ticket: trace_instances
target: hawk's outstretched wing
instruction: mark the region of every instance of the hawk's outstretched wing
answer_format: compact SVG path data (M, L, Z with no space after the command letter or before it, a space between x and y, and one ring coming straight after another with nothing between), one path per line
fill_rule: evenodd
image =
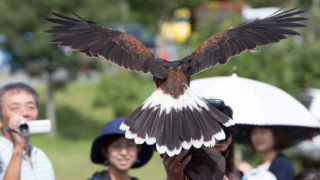
M145 45L134 37L128 34L109 28L106 26L90 21L84 19L75 14L80 19L76 19L52 12L52 14L60 18L44 18L45 20L59 25L51 27L53 28L44 32L48 33L65 34L50 41L52 43L57 43L61 46L69 46L73 49L77 50L91 57L96 57L100 55L118 65L130 70L141 71L145 73L149 71L148 67L150 61L154 60L154 56Z
M286 39L285 35L299 35L299 33L292 30L285 29L291 27L303 27L306 25L294 22L299 21L306 20L306 18L300 17L290 17L304 12L305 11L298 11L295 8L281 13L276 13L269 17L263 19L245 23L241 24L234 28L231 28L223 32L215 34L201 44L193 53L186 57L182 59L182 64L186 65L189 70L190 75L197 73L217 64L217 63L224 64L230 59L230 57L238 55L242 52L247 49L249 50L258 48L260 46L264 46L273 43L278 42L282 39Z

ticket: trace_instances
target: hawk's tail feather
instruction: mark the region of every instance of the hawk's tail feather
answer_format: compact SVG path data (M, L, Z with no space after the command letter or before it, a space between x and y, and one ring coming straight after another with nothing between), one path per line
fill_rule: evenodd
M232 120L216 109L208 104L205 100L194 95L187 90L187 96L176 99L169 97L171 102L169 105L165 103L167 96L159 90L157 90L124 121L120 128L126 131L126 137L130 139L134 139L137 144L141 144L145 142L150 145L155 144L157 151L161 154L165 153L172 156L180 153L182 149L188 149L192 146L199 148L202 146L210 147L214 146L216 140L222 140L225 138L225 134L219 124L230 124ZM176 102L174 101L183 101L183 103ZM163 103L158 103L159 99Z

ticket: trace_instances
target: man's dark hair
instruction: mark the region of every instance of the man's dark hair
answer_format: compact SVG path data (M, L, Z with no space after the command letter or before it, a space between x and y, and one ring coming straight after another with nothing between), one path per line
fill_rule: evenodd
M17 83L11 83L6 85L0 89L0 118L2 118L2 107L3 109L2 101L3 95L7 92L15 90L20 91L22 90L27 92L31 94L34 97L36 104L37 109L39 109L39 98L38 94L33 88L28 85L24 83L20 83L21 82Z

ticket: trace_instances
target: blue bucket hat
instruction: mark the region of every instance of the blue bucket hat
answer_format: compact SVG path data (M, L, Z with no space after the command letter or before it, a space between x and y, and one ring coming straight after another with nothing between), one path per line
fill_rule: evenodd
M104 142L110 138L115 135L125 135L125 131L121 130L120 131L120 127L121 123L126 119L122 117L117 117L106 123L100 136L99 136L94 140L91 151L91 158L92 162L99 164L104 164L105 158L101 152L101 148L104 144ZM133 164L132 168L136 168L142 166L148 162L152 156L153 152L153 147L146 144L141 144L141 149L137 157L137 161Z

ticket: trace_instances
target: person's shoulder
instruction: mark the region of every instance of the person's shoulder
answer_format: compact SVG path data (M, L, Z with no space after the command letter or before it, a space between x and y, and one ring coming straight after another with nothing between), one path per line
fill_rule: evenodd
M276 174L276 173L282 171L280 172L285 172L290 174L294 173L294 169L293 164L289 158L285 155L281 153L279 153L274 159L271 164L269 168L270 171Z
M46 156L45 152L41 149L31 144L30 146L31 148L31 153L36 154L40 156Z
M101 179L111 180L110 175L109 177L109 172L105 170L103 171L99 171L94 173L93 176L88 179L89 180L103 180Z
M0 136L0 156L4 157L4 159L9 158L11 158L11 155L13 150L13 146L11 142L4 137L2 136Z
M99 171L94 173L93 176L86 180L111 180L109 173L107 170L102 170L104 171ZM134 177L130 177L131 180L138 180L138 178Z
M0 147L3 147L12 146L12 143L3 136L1 134L0 139Z
M45 152L41 149L33 145L31 145L31 156L33 156L35 158L40 159L44 161L49 162L51 163L48 157Z
M275 174L278 180L284 180L293 179L294 175L294 169L293 164L289 158L286 155L279 153L272 162L270 168L269 166L269 171L270 171L274 174Z
M5 137L1 135L0 136L0 143L4 142L5 141Z
M279 162L288 164L292 164L291 160L285 155L281 153L280 153L275 157L274 161L279 163Z

